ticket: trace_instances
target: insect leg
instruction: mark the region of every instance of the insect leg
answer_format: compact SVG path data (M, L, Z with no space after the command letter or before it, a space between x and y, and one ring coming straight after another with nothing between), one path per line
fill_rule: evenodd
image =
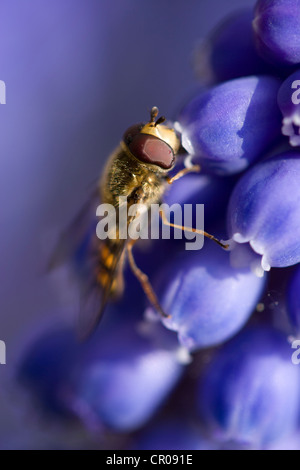
M224 244L215 237L212 235L204 231L197 229L189 227L187 227L175 224L168 221L164 212L161 208L160 210L160 215L164 224L181 230L196 233L202 235L212 240L218 244L220 246L225 249L226 249L230 248L228 244Z
M130 266L134 274L139 281L149 301L155 309L161 316L165 318L171 317L165 313L160 305L156 295L151 285L147 275L139 269L135 262L132 251L132 248L136 240L130 240L127 245L127 249Z
M171 184L175 181L179 179L187 174L192 172L196 172L196 173L200 172L200 166L198 165L193 165L193 166L186 168L185 168L181 170L172 177L167 177L166 179L169 184Z

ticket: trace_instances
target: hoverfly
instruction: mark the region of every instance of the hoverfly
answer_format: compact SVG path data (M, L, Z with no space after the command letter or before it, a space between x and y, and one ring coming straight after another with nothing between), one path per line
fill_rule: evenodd
M91 213L91 207L96 207L100 202L110 204L117 208L120 196L126 196L128 210L132 204L145 204L149 210L151 204L160 203L167 186L190 172L200 172L200 165L191 165L177 172L172 178L168 173L174 168L177 155L181 147L181 141L179 133L164 123L166 119L162 116L157 119L158 107L152 107L150 114L150 120L146 123L139 123L128 128L117 148L109 158L97 189L93 197L95 205L91 204L84 207L80 214L62 238L55 256L51 265L56 265L64 251L71 253L84 234L81 230L86 230L87 221ZM96 259L96 269L91 272L85 282L80 315L82 323L79 327L81 336L87 337L95 328L101 319L107 302L113 297L119 296L123 289L123 270L126 257L132 270L139 281L149 301L157 312L164 317L169 316L163 310L152 287L147 275L136 265L132 251L135 240L128 238L123 240L118 236L120 228L117 218L117 229L115 238L98 239L96 235L92 238L93 252ZM168 221L165 214L160 212L163 223L175 228L195 232L208 237L224 248L228 247L211 235L206 232L183 226L179 226ZM131 217L127 217L128 225ZM80 229L78 236L78 225Z

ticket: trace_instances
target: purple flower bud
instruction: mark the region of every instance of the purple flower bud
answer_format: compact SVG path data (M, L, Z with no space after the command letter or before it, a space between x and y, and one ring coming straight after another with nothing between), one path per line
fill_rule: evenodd
M103 325L97 334L84 344L77 344L70 331L55 331L40 338L26 355L19 369L19 376L22 382L32 389L36 398L49 410L77 415L86 426L92 429L106 426L122 431L132 430L144 424L152 415L166 398L181 376L183 367L178 361L176 352L178 347L177 339L158 324L147 325L148 329L140 330L138 325L129 317L127 321L119 319L119 324L114 317L114 323L110 320Z
M250 316L261 294L265 284L265 278L256 277L249 269L236 269L231 266L229 254L208 240L204 248L199 251L180 253L166 266L161 271L158 278L158 284L160 291L160 297L164 310L171 316L163 321L166 327L177 332L181 344L190 350L216 345L226 340L238 331L243 326Z
M288 312L288 316L291 324L296 334L299 335L300 333L300 266L295 269L295 270L289 284L288 289L287 296Z
M229 81L219 85L199 95L186 105L181 114L179 120L182 127L182 137L183 145L189 153L193 155L195 161L212 172L220 174L229 174L241 171L254 161L258 159L265 150L280 137L280 112L277 105L277 95L280 83L277 79L269 76L252 76Z
M289 136L289 141L292 146L300 146L300 69L293 74L288 77L283 83L280 88L278 94L278 104L280 108L283 115L282 127L282 131L283 135Z
M300 63L300 0L258 0L255 10L255 17L253 23L253 27L258 50L262 57L267 61L278 65L282 64L291 65Z
M291 361L291 348L284 335L276 330L267 328L252 328L243 332L221 348L207 367L199 384L199 409L202 417L210 430L212 437L222 441L245 445L249 447L258 448L272 442L280 439L294 431L299 417L300 371Z
M296 152L286 152L257 165L244 174L237 184L232 194L228 208L228 225L229 235L238 243L249 243L254 251L262 256L261 263L263 269L268 270L272 267L285 267L298 263L300 259L300 184L300 154Z
M201 44L197 52L196 59L196 70L199 77L203 82L210 83L228 80L239 77L257 74L267 73L267 65L258 54L255 46L252 26L253 14L253 9L248 9L233 14L220 24L213 32L210 37Z

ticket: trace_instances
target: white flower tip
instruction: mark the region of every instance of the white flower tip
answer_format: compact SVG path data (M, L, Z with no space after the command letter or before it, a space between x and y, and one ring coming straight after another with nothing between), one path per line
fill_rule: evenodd
M256 262L251 263L250 267L253 274L257 277L262 278L264 276L265 272L260 263L256 261Z
M296 126L300 126L300 114L297 112L295 112L292 117L293 122Z
M292 135L289 140L291 146L295 147L300 146L300 136L296 135Z
M282 124L285 125L291 124L292 120L293 119L289 116L285 116L282 121Z
M185 168L190 168L194 165L193 164L192 160L193 156L192 154L188 154L184 159L184 164Z
M239 243L246 243L248 240L240 233L235 233L234 235L233 233L232 239L234 242Z
M266 271L270 271L271 267L267 260L266 256L262 256L261 265L263 270Z
M183 130L182 126L181 125L178 121L175 121L173 124L173 126L175 130L176 131L181 134L182 134Z
M186 365L190 364L193 360L193 358L188 349L183 346L179 346L176 351L176 357L177 361L181 364Z
M263 255L264 248L263 247L257 240L252 240L249 242L252 249L257 253L261 255Z
M182 145L183 147L189 154L194 155L194 149L192 144L186 132L182 130Z
M300 146L300 114L295 112L290 116L285 117L282 121L282 126L281 130L283 135L290 137L289 141L291 146L295 147Z

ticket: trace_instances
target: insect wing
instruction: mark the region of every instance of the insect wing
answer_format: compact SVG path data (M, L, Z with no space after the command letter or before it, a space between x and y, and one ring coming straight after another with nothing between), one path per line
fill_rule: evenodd
M93 276L81 284L80 309L77 329L80 340L85 340L93 333L100 321L103 315L107 303L110 299L112 286L115 280L117 280L119 275L123 268L124 252L126 240L120 240L114 246L115 248L113 253L111 249L111 255L113 255L113 262L110 267L109 271L105 271L105 280L100 283L95 270ZM99 250L107 249L107 246L105 242L100 242ZM103 269L100 258L99 262L98 273Z
M113 211L112 214L107 216L106 221L109 228L115 226L116 230L115 235L116 238L107 238L102 240L97 237L95 231L92 243L90 257L93 266L89 266L89 273L86 272L81 281L81 296L79 320L77 328L79 337L84 340L94 331L101 319L108 301L110 300L112 288L114 283L119 283L114 290L122 290L121 282L124 260L125 249L127 241L126 239L119 239L120 228L123 232L127 233L127 218L120 220L114 216L116 215ZM122 209L125 202L118 208ZM108 234L112 234L108 229Z
M113 284L122 270L124 256L122 257L126 244L126 239L108 240L100 240L96 234L96 228L98 220L96 216L96 210L100 203L99 189L97 188L92 193L89 199L84 205L79 213L62 235L48 266L48 270L53 269L68 261L72 263L79 281L80 293L80 310L77 325L78 335L81 340L86 339L95 329L101 319L110 296ZM117 231L121 228L127 229L127 219L121 220L117 219ZM104 250L108 250L111 260L109 270L105 264L106 258ZM116 220L111 220L109 215L107 222L109 227L113 226ZM124 203L117 209L122 209ZM110 215L114 218L114 212ZM100 276L101 272L106 275Z
M53 254L48 264L48 271L49 271L58 267L64 263L80 256L88 241L89 237L89 231L95 233L97 220L96 219L96 209L100 203L99 189L95 188L92 192L89 198L85 203L78 214L62 234L56 246Z

